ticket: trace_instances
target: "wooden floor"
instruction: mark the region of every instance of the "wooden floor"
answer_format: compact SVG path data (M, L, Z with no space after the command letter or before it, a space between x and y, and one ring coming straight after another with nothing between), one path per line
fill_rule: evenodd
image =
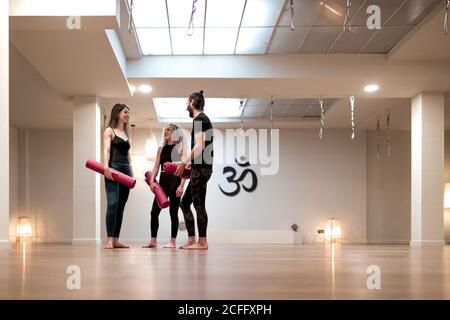
M139 245L133 245L132 249L108 251L95 246L47 245L17 246L9 251L0 251L0 299L450 299L450 247L425 247L362 245L298 245L213 245L208 252L196 252L162 249L141 249ZM66 270L69 265L79 265L81 272L81 290L68 290L66 286L67 275ZM378 265L381 270L381 290L369 290L366 283L369 276L366 272L369 265Z

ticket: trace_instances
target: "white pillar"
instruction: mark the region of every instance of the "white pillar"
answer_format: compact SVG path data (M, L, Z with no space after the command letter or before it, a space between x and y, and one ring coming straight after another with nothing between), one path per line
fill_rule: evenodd
M412 99L411 126L411 245L435 244L440 245L445 244L444 239L444 226L443 222L444 212L443 202L444 186L444 94L420 94Z
M0 146L0 152L4 160L0 168L0 248L10 248L9 229L10 220L9 189L9 1L0 1L0 87Z
M73 244L101 244L101 224L100 220L101 214L100 180L101 176L85 167L85 164L88 159L92 159L101 162L100 154L101 130L101 111L98 97L93 96L75 96L74 100L73 123L73 232Z

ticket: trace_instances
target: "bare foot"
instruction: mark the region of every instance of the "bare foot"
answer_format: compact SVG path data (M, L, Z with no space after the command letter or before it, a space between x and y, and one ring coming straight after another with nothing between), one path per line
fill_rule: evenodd
M183 249L186 248L184 247L190 246L196 243L196 239L195 236L190 237L192 236L188 237L188 239L187 243L186 243L178 248Z
M155 242L151 242L143 246L141 247L143 248L155 248L157 247L157 243Z
M164 244L164 248L176 248L176 238L171 238L170 242L165 245Z
M129 248L129 246L127 246L117 241L114 245L114 248L120 248L118 249L125 248Z
M108 242L106 246L105 245L104 249L114 249L114 245L113 244Z
M183 249L184 249L189 246L191 246L196 243L195 241L193 242L189 241L183 245L178 248Z
M208 246L205 244L196 243L186 246L185 246L181 249L188 250L208 250Z

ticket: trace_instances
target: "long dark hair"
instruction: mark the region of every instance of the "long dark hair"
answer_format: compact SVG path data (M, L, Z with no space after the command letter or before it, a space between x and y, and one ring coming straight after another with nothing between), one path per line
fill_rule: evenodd
M195 109L201 111L205 110L204 109L205 101L203 94L203 90L198 91L200 92L195 92L190 95L189 100L194 102L193 104Z
M108 127L111 127L112 129L117 128L119 120L119 116L122 110L124 110L126 107L129 111L129 107L127 105L118 103L114 105L111 111L110 119L109 120ZM128 123L126 123L123 129L127 136L128 136Z

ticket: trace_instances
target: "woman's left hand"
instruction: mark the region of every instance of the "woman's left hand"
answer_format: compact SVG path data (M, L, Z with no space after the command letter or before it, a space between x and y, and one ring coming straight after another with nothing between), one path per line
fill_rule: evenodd
M176 176L182 176L183 173L186 166L186 164L184 163L178 163L177 166L177 168L174 174Z
M184 192L184 188L183 188L180 186L179 186L176 191L176 197L180 197L182 196Z

